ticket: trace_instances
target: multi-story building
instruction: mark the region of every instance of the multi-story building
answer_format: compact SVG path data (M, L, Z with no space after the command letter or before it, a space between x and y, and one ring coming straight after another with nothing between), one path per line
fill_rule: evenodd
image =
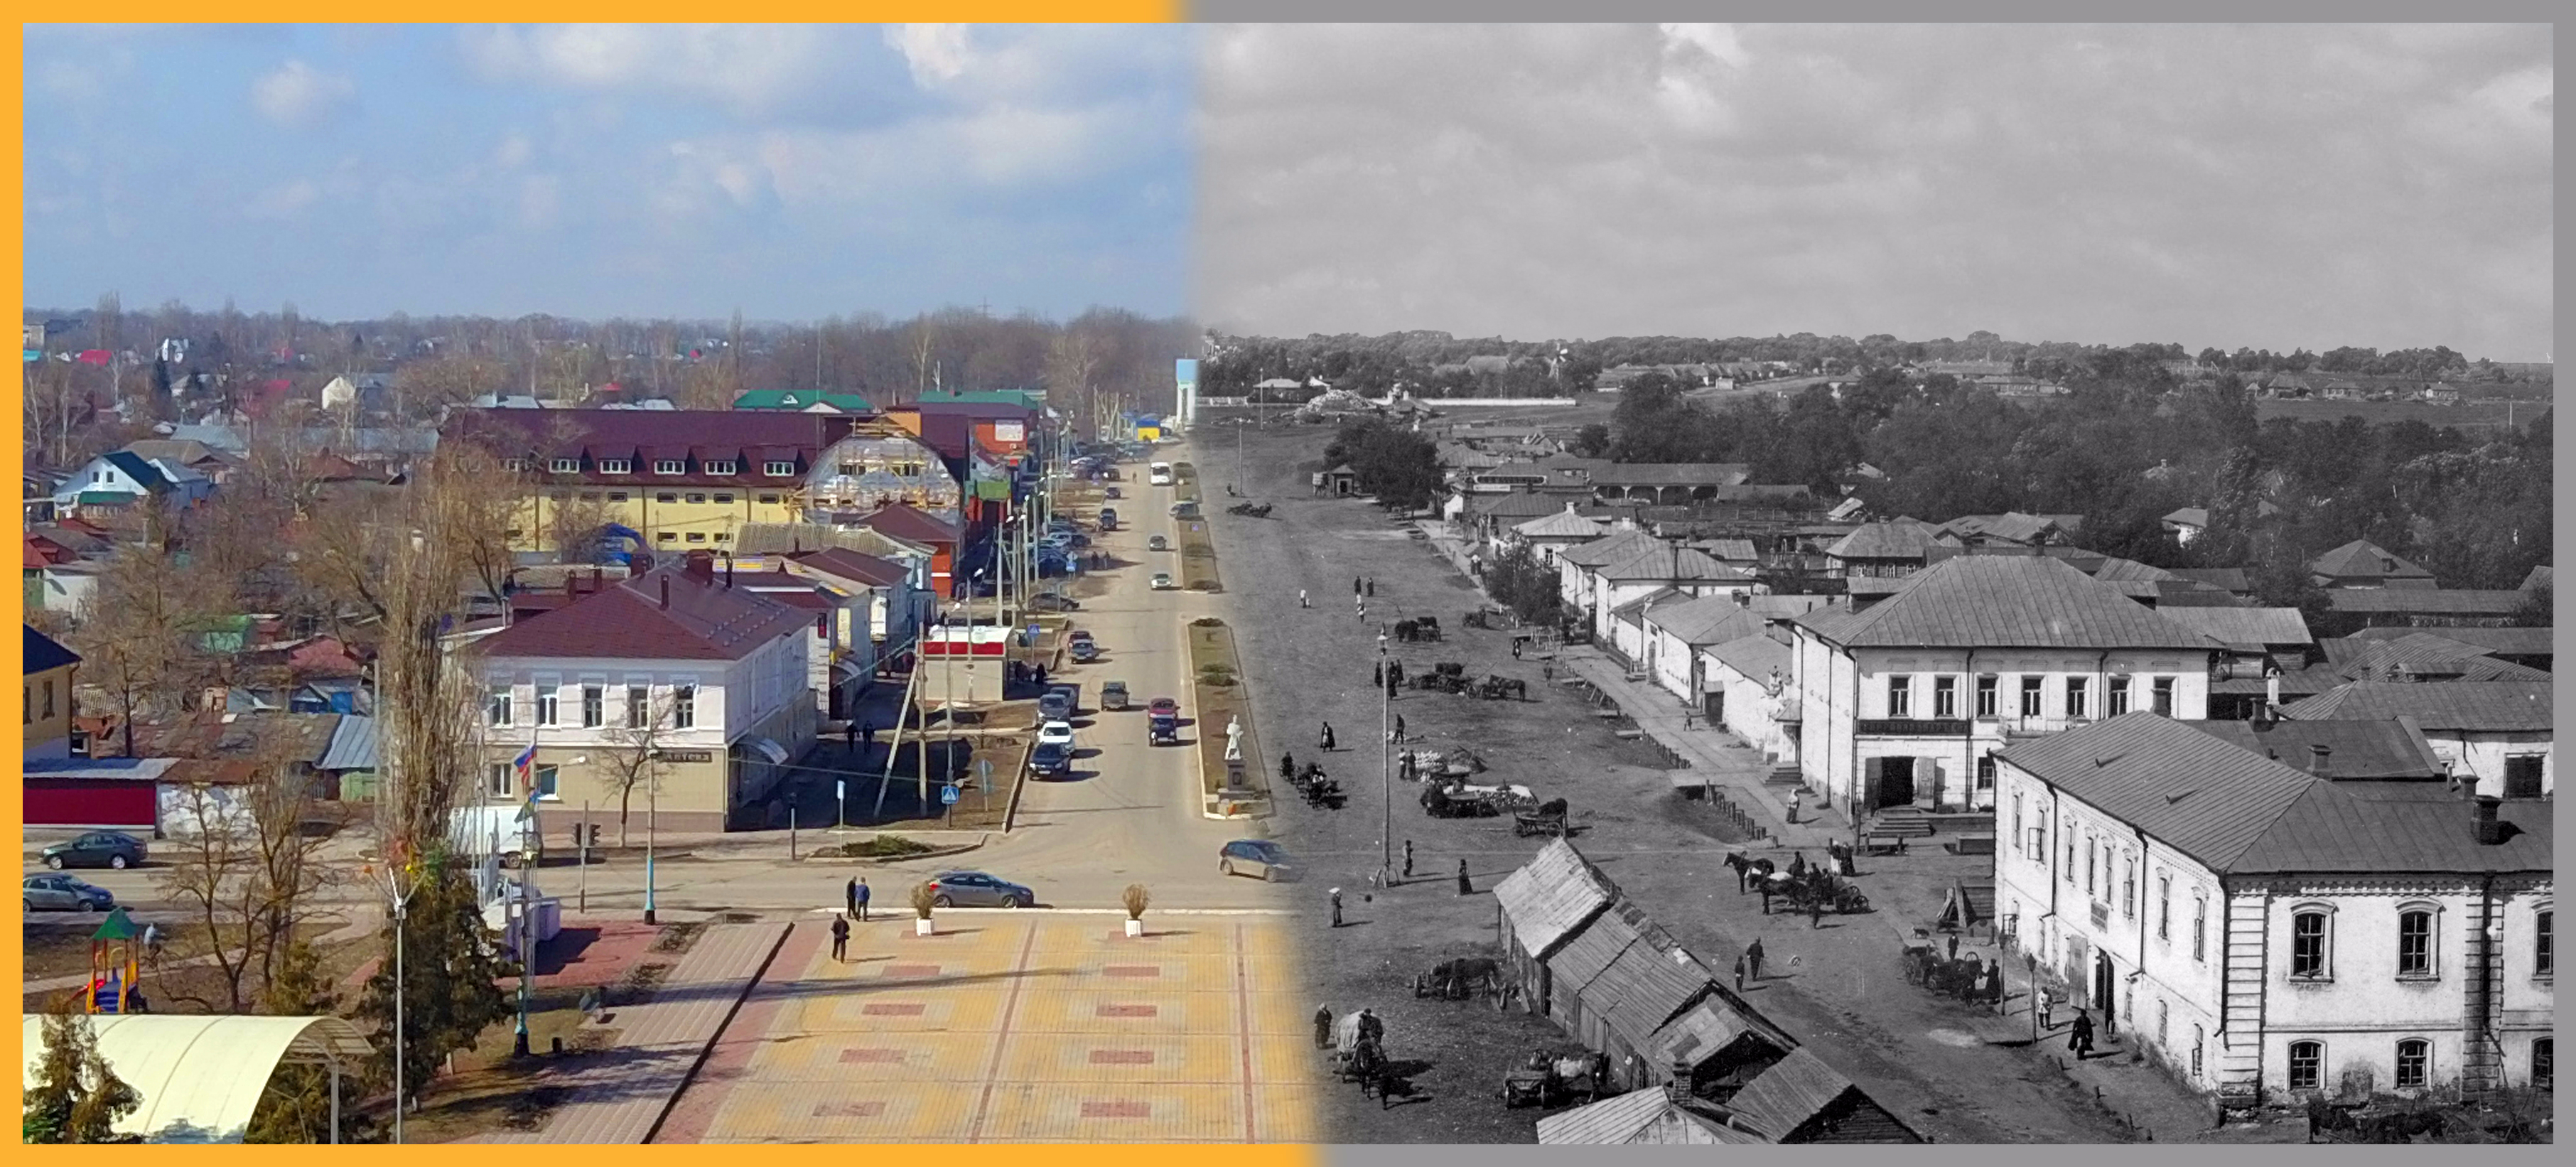
M2236 1104L2318 1093L2350 1097L2554 1083L2554 885L2551 818L2545 805L2451 796L2373 797L2153 714L2135 713L2011 748L2001 755L1995 812L1998 928L2040 971L2181 1080Z
M852 433L864 419L843 415L766 411L529 410L481 409L460 411L449 423L445 438L481 444L524 481L524 505L512 521L511 546L522 551L556 551L566 539L588 541L612 523L639 533L650 551L732 550L744 524L801 521L808 481L824 451Z
M2426 737L2436 754L2460 776L2474 778L2477 793L2517 800L2549 798L2554 794L2554 681L2499 680L2495 681L2358 681L2288 705L2282 715L2296 721L2377 721L2403 717Z
M2187 719L2205 718L2212 657L2222 646L2052 557L1976 555L1951 558L1906 579L1891 596L1863 610L1824 608L1791 620L1800 720L1797 755L1805 783L1832 803L1864 813L1894 805L1977 811L1993 805L1993 754L2015 742L2139 709Z
M654 809L661 825L701 832L767 824L767 806L790 765L814 740L818 719L808 660L815 616L735 584L703 553L606 587L481 639L475 648L488 685L481 717L486 803L535 802L546 829L568 825L588 806L596 817ZM533 750L524 782L512 762Z

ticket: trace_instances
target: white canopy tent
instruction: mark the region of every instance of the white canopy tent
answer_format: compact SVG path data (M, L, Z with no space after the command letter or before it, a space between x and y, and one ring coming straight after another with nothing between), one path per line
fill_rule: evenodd
M120 1134L140 1135L148 1143L240 1143L275 1068L281 1064L319 1064L332 1069L332 1142L338 1142L339 1078L356 1071L372 1050L366 1038L351 1022L335 1017L137 1014L85 1016L101 1055L116 1075L139 1093L142 1104L115 1125ZM43 1015L22 1015L22 1080L26 1089L36 1088L43 1055Z

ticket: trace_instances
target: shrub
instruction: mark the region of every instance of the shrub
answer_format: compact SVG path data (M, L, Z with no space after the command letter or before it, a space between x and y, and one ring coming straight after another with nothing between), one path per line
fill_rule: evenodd
M1140 919L1150 902L1150 898L1147 888L1141 884L1131 884L1125 888L1122 894L1122 904L1131 919Z
M922 881L913 887L910 897L910 902L918 917L925 920L931 917L937 893L932 882Z

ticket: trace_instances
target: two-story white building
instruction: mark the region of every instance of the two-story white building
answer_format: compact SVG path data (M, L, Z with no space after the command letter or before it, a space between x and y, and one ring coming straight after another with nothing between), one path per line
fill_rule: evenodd
M1669 597L1701 598L1751 596L1760 586L1751 574L1726 566L1704 553L1675 543L1649 537L1649 542L1624 555L1578 569L1595 642L1615 648L1626 660L1642 663L1646 651L1643 611Z
M2554 681L2359 681L2286 706L2282 715L2295 721L2409 719L2458 775L2474 775L2478 793L2516 800L2548 798L2554 794Z
M1553 565L1562 550L1599 539L1612 531L1609 524L1577 513L1574 500L1568 500L1563 510L1509 527L1505 543L1528 546L1541 563Z
M2238 1106L2321 1093L2351 1098L2554 1083L2554 876L2551 820L2545 805L2452 797L2375 798L2165 718L2139 712L2013 747L2001 754L1995 811L1998 930L2123 1040L2186 1082Z
M790 764L815 740L818 715L808 665L815 615L730 582L700 553L626 580L492 634L474 646L488 686L480 719L487 803L520 803L533 791L543 826L552 830L579 819L586 803L599 821L654 809L660 826L706 832L768 825L768 805ZM524 774L513 763L533 746Z
M1806 785L1857 814L1907 805L1942 810L1981 810L1993 805L1993 753L2015 742L2137 710L2188 719L2205 718L2212 655L2222 647L2052 557L1979 555L1951 558L1905 579L1890 597L1859 611L1838 607L1814 611L1790 621L1800 713L1798 760Z

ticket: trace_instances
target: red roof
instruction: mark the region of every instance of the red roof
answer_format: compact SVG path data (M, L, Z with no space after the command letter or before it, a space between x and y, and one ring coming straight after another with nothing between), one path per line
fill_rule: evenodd
M738 660L783 635L803 632L809 620L804 612L775 598L728 585L706 557L694 557L624 581L556 610L515 624L483 642L482 650L491 657L585 657L611 659Z
M961 536L957 528L908 504L898 502L887 505L860 520L861 525L895 538L930 544L955 544Z
M492 409L459 411L444 430L442 438L476 441L503 458L580 458L582 480L639 487L710 484L794 489L819 453L870 420L862 416L764 411L689 411L581 409L565 410ZM686 460L689 473L677 475L652 474L652 462L663 459ZM794 461L797 477L767 476L763 462ZM736 474L708 475L700 471L706 461L735 461ZM610 475L597 470L601 459L631 462L630 473Z
M24 549L24 569L38 569L67 562L77 558L70 550L52 540L36 535L27 535L23 537Z
M840 579L872 586L894 586L905 582L910 574L904 566L882 558L841 548L831 548L788 556L791 560L808 569Z

